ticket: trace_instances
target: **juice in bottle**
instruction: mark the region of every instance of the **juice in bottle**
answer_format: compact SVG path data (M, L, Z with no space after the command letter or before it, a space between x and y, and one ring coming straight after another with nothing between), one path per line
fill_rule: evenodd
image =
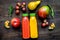
M30 32L31 38L38 38L38 32L37 25L37 21L35 15L35 13L31 13L30 16Z
M22 15L23 16L22 19L22 36L25 40L26 39L30 38L30 32L29 23L28 14L27 13Z

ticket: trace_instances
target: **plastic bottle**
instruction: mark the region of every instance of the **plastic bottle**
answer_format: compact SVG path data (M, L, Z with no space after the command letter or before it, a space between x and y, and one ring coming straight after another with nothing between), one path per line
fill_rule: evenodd
M37 25L37 21L35 15L35 13L31 13L30 16L30 30L31 38L38 38L38 32Z
M29 23L28 14L27 13L22 15L23 16L22 19L22 35L24 39L26 39L30 38L30 30Z

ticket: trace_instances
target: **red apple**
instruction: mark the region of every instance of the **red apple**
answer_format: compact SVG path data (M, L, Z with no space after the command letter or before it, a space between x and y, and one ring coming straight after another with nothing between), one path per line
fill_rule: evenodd
M14 18L11 20L11 24L14 28L18 28L20 25L20 19L18 18Z
M48 17L46 16L49 15L50 8L47 6L42 6L38 11L38 13L39 17L44 18Z

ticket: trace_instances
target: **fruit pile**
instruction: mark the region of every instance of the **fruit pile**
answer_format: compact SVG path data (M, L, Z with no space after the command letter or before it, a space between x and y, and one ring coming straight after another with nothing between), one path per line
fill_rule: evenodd
M21 13L20 12L20 8L24 13L26 10L26 3L25 2L19 3L21 2L17 2L15 9L16 9L15 12L17 14Z
M10 28L9 24L11 24L11 25L13 28L17 28L20 27L21 24L22 24L22 36L24 39L30 38L31 37L31 38L38 38L38 27L37 26L38 23L37 24L36 13L35 12L34 13L32 12L32 13L30 13L30 16L28 14L26 11L27 9L26 8L28 7L28 9L29 11L35 11L37 9L38 6L41 3L41 1L34 1L34 2L29 2L28 5L26 5L26 2L22 2L22 3L18 2L16 4L15 8L11 5L9 6L9 16L12 16L13 10L15 10L15 13L16 15L19 15L21 10L24 13L22 14L22 22L20 21L20 18L17 17L15 17L11 20L11 22L9 20L5 21L5 26L6 28ZM39 18L43 21L41 21L41 27L44 28L49 26L49 28L48 28L50 30L55 28L55 23L54 22L50 24L48 20L47 17L49 17L49 15L54 19L54 12L50 5L45 5L41 7L38 9L37 14ZM26 7L26 6L28 6ZM29 18L30 17L30 19ZM29 17L28 16L29 16Z

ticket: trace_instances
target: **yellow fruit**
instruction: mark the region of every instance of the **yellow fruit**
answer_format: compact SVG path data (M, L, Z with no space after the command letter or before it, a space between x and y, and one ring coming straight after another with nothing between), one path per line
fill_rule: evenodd
M55 24L53 23L52 22L51 27L55 27Z
M30 2L28 5L29 10L35 10L38 5L39 5L41 1L37 1L33 2Z
M5 28L10 28L8 19L6 22L5 20Z
M49 29L54 29L55 28L55 24L53 22L49 27Z

